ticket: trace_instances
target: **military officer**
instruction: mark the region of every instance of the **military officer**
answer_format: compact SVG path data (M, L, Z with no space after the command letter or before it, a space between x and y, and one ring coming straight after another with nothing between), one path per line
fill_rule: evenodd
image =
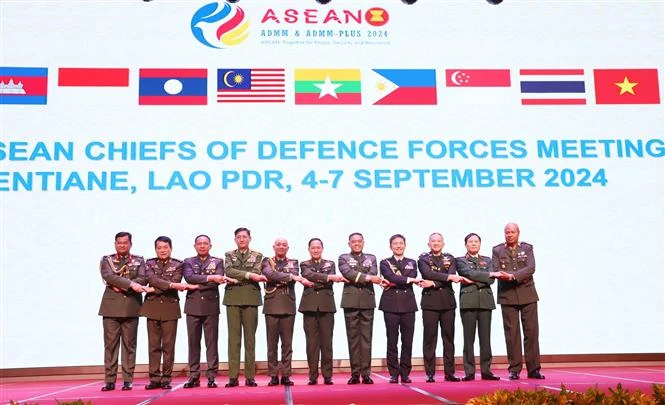
M479 255L481 240L480 236L475 233L470 233L464 239L467 252L465 256L456 259L457 270L459 274L473 281L473 284L463 285L460 290L460 311L462 320L464 339L463 357L465 374L462 381L471 381L475 379L475 359L474 350L476 327L477 325L479 338L481 378L485 380L500 380L491 371L492 354L490 341L491 335L491 319L492 311L495 307L494 297L491 287L495 277L499 277L500 273L491 271L491 261L489 257Z
M249 229L242 227L234 231L237 249L226 252L226 274L237 281L237 284L227 284L223 303L226 307L228 338L229 379L226 388L239 386L238 380L240 360L241 335L244 339L245 351L244 364L245 386L256 387L255 376L255 336L258 323L258 306L262 305L260 282L268 280L261 272L263 257L261 253L249 249L251 234Z
M159 236L154 243L157 257L146 260L146 274L149 285L155 290L146 295L140 314L147 318L147 326L149 350L149 374L150 382L144 388L148 390L160 388L171 389L171 384L178 320L181 316L178 292L191 288L196 288L196 285L181 283L183 266L181 261L171 257L172 247L172 240L166 236ZM161 365L163 355L163 367Z
M456 302L452 283L469 282L471 281L456 274L455 257L448 253L443 253L444 241L442 234L434 232L429 236L428 245L430 251L420 255L418 259L418 265L423 281L419 284L423 288L421 302L423 325L423 355L426 374L426 382L431 383L435 382L436 358L436 350L438 338L439 326L443 343L443 358L445 381L458 382L459 378L455 376L454 347L455 319Z
M350 253L340 255L338 259L338 266L341 273L348 282L344 287L341 303L344 312L348 343L348 347L351 369L351 377L347 384L359 384L362 376L362 384L373 384L371 377L371 353L374 311L376 305L373 284L388 285L387 281L379 277L376 258L373 254L363 253L364 243L364 238L361 233L355 232L349 235L348 244L351 249Z
M414 259L403 257L406 245L404 235L396 234L390 237L389 244L393 253L392 257L381 260L380 269L383 278L390 282L390 286L383 291L380 301L379 309L383 311L387 338L387 363L390 376L390 383L398 383L398 375L403 383L411 383L412 381L409 376L412 366L411 360L415 318L415 313L418 309L412 285L421 281L417 273L417 264ZM397 345L399 337L401 331L401 354L398 361L398 350Z
M219 283L225 283L223 259L209 255L212 246L210 237L206 235L198 235L195 239L196 256L185 259L183 267L183 275L188 284L196 284L198 287L187 292L184 310L187 324L189 353L188 357L189 377L188 381L184 384L184 388L192 388L200 386L200 358L202 331L205 339L207 368L206 373L208 388L217 388L215 378L219 369L218 340L218 329L220 309L219 298Z
M289 248L287 239L277 238L273 245L275 256L271 258L264 258L262 266L262 272L268 280L265 287L265 291L263 312L265 316L267 339L269 386L274 386L280 384L287 386L294 385L290 378L291 374L292 342L296 311L294 282L300 282L308 286L314 285L299 275L297 260L286 257ZM281 340L281 361L278 361L278 344ZM280 369L282 374L281 381L278 376Z
M138 319L142 302L142 292L150 291L146 284L144 257L130 254L132 243L132 235L128 232L118 232L115 236L115 247L116 253L103 256L100 263L100 274L106 285L98 314L103 317L105 384L101 391L114 390L117 373L119 347L122 342L122 358L121 362L123 383L122 390L131 390L135 365L137 337Z
M508 223L504 229L505 242L494 247L492 253L493 269L502 273L498 287L498 301L501 306L508 361L509 379L518 380L523 363L520 324L520 318L524 336L524 354L528 374L528 378L539 379L545 378L540 372L539 326L538 321L537 303L539 299L533 278L535 270L535 259L532 245L519 241L520 230L516 223Z
M335 262L328 260L322 259L323 243L320 238L312 238L308 243L308 248L311 258L300 263L301 275L313 284L304 288L298 311L303 313L303 323L306 339L306 349L309 372L309 378L308 385L314 385L318 384L319 366L319 358L321 362L321 373L324 379L324 384L333 385L333 340L334 316L336 309L333 287L333 282L342 282L346 280L340 275L335 273Z

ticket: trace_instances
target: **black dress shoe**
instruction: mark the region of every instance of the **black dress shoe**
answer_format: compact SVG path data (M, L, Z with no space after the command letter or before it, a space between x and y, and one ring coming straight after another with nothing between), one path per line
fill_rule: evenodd
M115 390L115 384L113 383L105 383L105 384L101 389L101 391L110 391Z
M217 385L214 379L215 378L208 378L207 387L210 388L217 388Z
M268 383L268 386L274 386L279 385L279 378L277 376L273 376Z
M545 376L543 375L538 371L534 371L534 372L528 374L528 378L533 379L545 379Z
M402 377L401 379L402 383L407 383L405 384L412 383L412 381L407 375L406 377Z
M391 376L389 380L389 383L393 384L397 384L398 382L398 377L396 376Z
M132 390L132 383L130 382L123 382L123 386L122 386L121 390L126 391Z
M190 378L183 386L183 388L189 389L190 388L198 387L200 386L200 382L199 379L194 378Z
M348 380L347 384L352 385L361 383L358 375L352 375L350 379Z
M161 387L163 389L170 389L168 390L172 389L171 383L169 382L162 382Z
M328 378L324 378L324 384L327 385L333 385L334 383L331 377L326 377Z
M475 374L467 374L460 380L465 381L471 381L475 380Z
M257 387L258 384L256 382L254 378L247 378L245 381L245 386L253 387Z
M432 375L427 375L426 378L426 383L434 383L435 381L434 376Z
M362 376L362 384L374 384L374 383L370 376Z
M445 381L454 382L459 382L460 380L461 379L452 374L448 374L446 375L445 376Z
M291 381L289 376L282 376L280 383L285 386L292 386L294 385L293 381Z
M229 378L229 381L225 385L226 388L236 387L240 384L239 383L237 378Z
M512 380L519 380L520 378L519 373L515 372L510 372L509 375L509 379Z
M486 373L488 374L481 374L481 379L484 380L494 380L492 381L500 380L500 377L497 376L491 373Z
M309 379L308 384L309 385L317 385L318 383L317 379Z
M148 390L152 390L157 389L162 387L160 383L158 382L152 382L152 380L149 384L145 385L145 389Z

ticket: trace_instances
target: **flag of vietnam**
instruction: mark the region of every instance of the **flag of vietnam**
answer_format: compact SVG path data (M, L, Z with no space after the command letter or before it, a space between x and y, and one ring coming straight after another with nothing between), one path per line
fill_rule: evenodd
M596 99L596 104L660 104L658 77L657 69L594 69L594 79Z

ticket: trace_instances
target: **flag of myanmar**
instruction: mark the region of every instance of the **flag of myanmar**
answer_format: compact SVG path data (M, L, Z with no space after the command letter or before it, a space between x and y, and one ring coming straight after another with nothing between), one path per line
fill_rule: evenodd
M311 105L312 104L323 104L327 105L336 104L361 104L361 94L360 69L295 69L295 104Z

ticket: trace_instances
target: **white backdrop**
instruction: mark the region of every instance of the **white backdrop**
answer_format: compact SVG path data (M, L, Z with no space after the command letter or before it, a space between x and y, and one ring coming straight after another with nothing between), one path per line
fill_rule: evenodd
M99 257L113 252L113 235L122 229L134 233L133 253L153 257L153 239L168 234L174 241L173 257L193 256L193 238L202 232L211 236L216 257L233 247L233 230L241 225L252 229L252 247L268 255L275 237L285 236L291 244L290 257L307 259L306 241L315 236L325 240L324 256L331 260L347 250L347 235L357 230L365 234L366 251L387 258L389 235L400 232L407 237L407 255L414 258L426 249L427 236L436 230L445 234L446 250L457 256L464 254L463 236L474 231L483 237L482 255L503 240L503 225L510 220L520 223L523 240L534 244L537 264L535 278L540 298L541 350L543 354L664 352L663 203L663 109L661 104L598 105L594 94L594 69L658 69L659 95L663 97L663 1L547 1L507 0L497 7L480 0L422 0L410 7L396 0L335 0L325 7L311 1L240 1L249 25L249 38L236 46L216 50L198 43L189 28L193 14L210 1L0 1L0 65L6 67L48 67L48 101L46 105L0 105L0 207L2 214L0 241L0 364L1 368L102 364L102 324L97 312L103 288L98 269ZM366 187L354 184L354 171L433 169L532 169L534 186L438 187L412 180L395 187L391 179ZM138 105L140 68L208 68L207 106ZM286 103L216 104L217 68L285 68ZM360 69L363 101L361 105L295 105L294 92L295 69ZM437 105L375 106L368 101L374 85L369 79L372 69L436 69ZM520 69L584 69L586 105L529 106L520 104ZM321 159L310 153L302 159L260 159L256 148L260 141L355 141L392 142L396 158ZM126 171L130 191L58 189L54 183L33 182L33 190L13 186L14 176L41 171L71 173ZM89 159L84 152L90 142L192 142L197 156L187 161L169 153L165 159ZM520 143L525 153L518 157L409 157L409 141L476 141ZM538 142L612 139L656 145L641 155L621 156L612 147L607 155L597 143L596 156L547 158L538 156ZM59 67L113 67L130 69L128 87L58 87ZM510 69L510 88L446 88L445 69ZM292 190L243 187L238 182L222 189L222 171L277 170ZM197 170L210 174L211 184L205 189L150 190L149 171L155 172L155 185L165 186L174 170L186 176ZM583 187L577 174L572 186L547 186L547 169L602 172L606 181ZM206 156L206 145L213 141L247 143L236 159L213 160ZM344 10L365 12L373 7L383 8L390 20L380 27L344 20ZM29 159L40 141L50 150L56 142L72 143L73 159ZM385 357L385 329L381 312L376 311L373 358ZM336 313L335 358L348 358L342 311ZM311 169L319 179L331 179L328 170L344 171L335 188L328 182L313 189L300 183ZM499 309L494 314L492 337L494 355L506 354ZM306 359L301 316L297 317L293 359ZM175 361L187 362L185 323L180 322ZM148 363L145 321L141 319L137 362ZM266 360L264 321L259 319L257 360ZM418 314L413 356L422 357L422 325ZM297 39L309 30L332 30L333 37ZM226 327L220 327L220 359L226 362ZM463 329L457 319L456 354L461 355ZM299 13L297 22L287 22L284 14L289 8ZM287 37L268 38L265 30L278 30ZM271 8L280 22L262 21ZM332 10L342 21L322 22ZM344 37L354 29L360 37Z

